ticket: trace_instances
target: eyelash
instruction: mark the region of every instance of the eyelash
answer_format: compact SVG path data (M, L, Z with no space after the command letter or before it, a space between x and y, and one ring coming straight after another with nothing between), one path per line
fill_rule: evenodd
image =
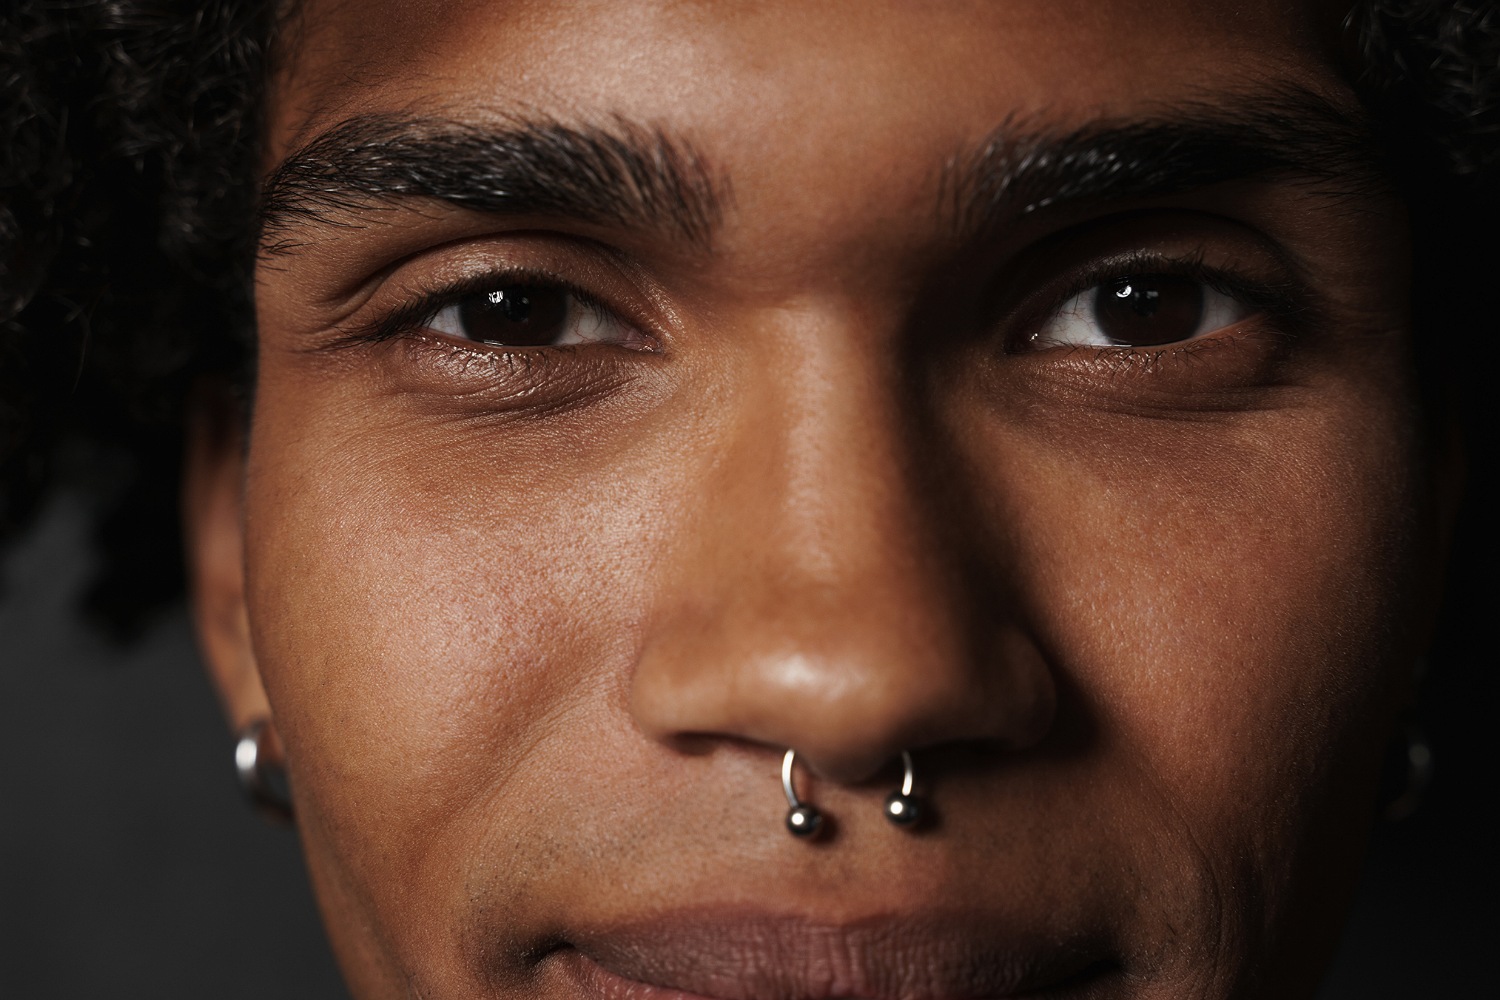
M338 340L340 345L383 343L417 332L434 319L442 309L459 302L468 296L486 293L500 286L531 285L543 286L567 293L588 309L618 315L619 311L585 288L545 271L523 268L512 268L471 276L433 291L422 294L369 323L354 329ZM533 348L499 348L496 353L530 353L539 349ZM567 348L546 348L555 351Z
M1019 332L1006 338L1006 351L1013 354L1024 353L1043 323L1075 297L1109 282L1130 276L1157 275L1185 278L1197 282L1265 314L1284 328L1281 332L1294 335L1307 325L1311 308L1306 291L1293 281L1255 281L1233 271L1207 264L1202 251L1186 256L1172 256L1150 251L1133 251L1124 254L1095 260L1070 276L1059 292L1047 292L1044 303L1023 310L1018 322ZM1116 360L1139 355L1158 361L1164 357L1188 351L1188 344L1155 347L1093 347L1099 356Z
M1074 297L1122 276L1150 274L1169 275L1193 280L1265 314L1283 335L1295 336L1308 325L1311 306L1305 289L1291 281L1253 281L1239 273L1207 264L1202 251L1188 256L1173 256L1151 251L1135 251L1096 260L1076 271L1054 291L1045 291L1043 301L1001 320L1016 329L1004 338L1006 354L1029 354L1031 341L1043 323ZM542 285L572 295L585 308L619 316L620 311L586 288L548 271L521 267L474 275L422 295L343 335L334 346L384 343L418 332L443 309L471 295L482 294L502 285ZM1094 357L1113 371L1127 368L1153 371L1172 359L1184 359L1209 346L1200 340L1155 347L1093 347ZM489 348L497 355L521 357L573 349L566 347L544 348Z

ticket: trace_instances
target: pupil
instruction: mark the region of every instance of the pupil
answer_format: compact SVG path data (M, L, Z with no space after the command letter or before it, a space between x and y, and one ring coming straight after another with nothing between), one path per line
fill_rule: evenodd
M513 322L522 323L526 322L531 312L531 300L526 289L520 289L512 291L498 291L490 293L487 297L488 301L491 306L499 307L505 318Z
M566 333L570 309L570 295L564 291L540 286L509 286L479 295L470 296L460 303L460 317L465 335L473 340L494 345L519 347L552 345Z
M1138 287L1128 278L1115 283L1115 297L1128 305L1138 316L1149 317L1156 313L1160 300L1160 290L1150 287Z
M1190 279L1168 275L1142 275L1116 279L1100 286L1095 295L1094 312L1100 330L1111 343L1118 346L1146 346L1168 344L1188 339L1198 332L1204 313L1204 292L1201 283Z

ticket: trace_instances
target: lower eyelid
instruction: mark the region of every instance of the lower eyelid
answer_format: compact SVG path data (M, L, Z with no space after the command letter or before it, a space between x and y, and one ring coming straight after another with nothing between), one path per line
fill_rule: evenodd
M405 391L438 397L467 397L510 408L519 404L538 405L557 397L579 395L608 374L590 363L576 363L568 357L577 349L564 348L507 350L453 339L441 334L417 334L398 341L402 359L395 384ZM567 384L551 389L565 371L574 377L560 379Z

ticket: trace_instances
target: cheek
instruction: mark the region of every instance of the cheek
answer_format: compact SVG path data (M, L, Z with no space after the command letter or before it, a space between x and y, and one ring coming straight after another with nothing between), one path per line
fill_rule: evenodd
M442 843L434 832L500 794L518 802L550 793L522 763L564 716L570 728L600 723L601 709L623 702L646 564L671 484L652 474L650 459L580 435L521 428L466 427L404 416L366 401L323 401L305 390L284 391L267 378L260 401L248 483L248 559L256 652L297 785L299 818L313 861L348 867L366 905L393 909L381 923L406 923L400 909L441 895L423 891L422 880L445 866L425 857Z
M1119 802L1150 803L1151 815L1136 814L1134 841L1156 840L1165 864L1197 871L1231 933L1256 936L1298 904L1288 894L1310 881L1295 874L1316 859L1329 867L1311 881L1327 887L1331 871L1351 873L1365 826L1375 759L1395 708L1409 646L1394 624L1407 618L1401 581L1409 576L1415 543L1416 465L1400 407L1362 404L1334 393L1311 405L1235 415L1232 421L1170 422L1080 419L1004 440L1016 426L998 431L987 451L1015 456L1006 473L991 476L987 495L1008 497L988 520L1019 525L1009 544L1039 640L1098 736L1097 762Z

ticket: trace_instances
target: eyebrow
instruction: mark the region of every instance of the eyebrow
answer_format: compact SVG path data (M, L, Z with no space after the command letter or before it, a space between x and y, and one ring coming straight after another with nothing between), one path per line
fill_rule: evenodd
M287 253L308 242L307 227L348 227L369 224L369 210L422 198L492 215L568 218L589 224L653 229L707 247L732 199L730 185L689 142L615 116L602 124L572 125L549 118L508 119L497 125L397 114L369 114L345 120L291 154L271 174L261 190L260 252ZM943 162L937 184L937 213L960 240L980 240L1018 217L1074 206L1171 196L1231 181L1284 175L1324 184L1338 197L1367 197L1387 185L1373 125L1361 114L1301 88L1285 87L1244 95L1220 95L1164 106L1159 112L1129 119L1098 120L1064 131L1013 118L998 126L984 142Z
M962 238L978 239L1016 218L1061 208L1174 196L1232 181L1293 179L1317 185L1337 199L1369 198L1390 188L1389 177L1372 122L1360 111L1342 107L1308 90L1283 86L1253 94L1224 95L1176 103L1155 114L1128 120L1100 120L1066 131L1030 128L1015 119L1002 124L983 144L946 162L939 190L939 212Z
M261 253L287 252L301 245L297 232L306 226L358 226L361 212L411 199L430 199L489 215L566 217L589 223L662 229L696 244L707 244L722 215L728 185L711 175L705 159L687 143L617 117L602 125L573 126L547 118L509 120L497 126L395 114L367 114L344 120L283 160L262 187L259 224Z

